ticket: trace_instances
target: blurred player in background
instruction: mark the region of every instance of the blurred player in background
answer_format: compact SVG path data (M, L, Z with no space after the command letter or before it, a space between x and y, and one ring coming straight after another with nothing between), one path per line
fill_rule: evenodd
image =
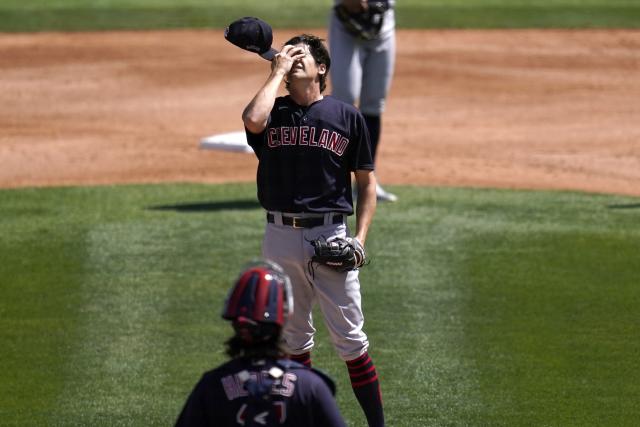
M392 81L395 59L395 17L394 10L395 0L383 1L349 0L334 0L335 4L331 14L329 28L329 41L332 64L331 69L332 95L346 103L357 104L364 117L369 131L373 157L375 163L381 131L381 118L385 105L385 101ZM386 191L378 184L377 189L377 198L381 201L396 201L398 197Z

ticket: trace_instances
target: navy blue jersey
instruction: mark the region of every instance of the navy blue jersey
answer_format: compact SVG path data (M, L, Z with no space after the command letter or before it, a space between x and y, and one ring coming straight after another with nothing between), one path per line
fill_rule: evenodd
M269 426L342 427L346 426L340 414L333 396L331 380L300 364L287 360L276 361L272 360L253 361L245 359L234 359L204 374L191 393L176 423L176 427L197 426ZM281 376L274 378L270 371L275 367L283 370ZM261 387L265 390L256 394L252 392Z
M306 107L297 104L288 96L276 98L266 129L261 134L254 134L247 130L247 139L259 160L257 176L258 198L262 206L267 210L287 212L307 212L316 213L341 212L349 215L353 213L353 204L351 188L351 172L357 170L374 170L369 134L363 116L354 106L328 96Z

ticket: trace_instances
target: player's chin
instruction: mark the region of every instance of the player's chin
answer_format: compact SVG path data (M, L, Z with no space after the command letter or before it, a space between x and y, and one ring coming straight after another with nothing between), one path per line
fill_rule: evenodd
M309 80L310 81L314 80L314 77L303 70L298 70L289 74L289 80L305 81Z

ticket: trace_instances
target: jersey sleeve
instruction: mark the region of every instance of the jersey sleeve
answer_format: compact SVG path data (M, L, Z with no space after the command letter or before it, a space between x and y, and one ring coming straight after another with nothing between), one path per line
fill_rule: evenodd
M245 132L248 144L253 150L258 159L260 158L264 145L266 133L269 127L272 123L274 119L273 113L284 101L284 97L277 97L274 102L274 106L271 111L267 121L267 125L263 131L259 133L255 134L250 131L245 127Z
M351 154L350 168L352 171L359 170L374 170L374 164L369 132L364 118L360 112L356 112L354 122L353 120L352 139L354 143L355 141L354 150Z
M260 157L263 146L264 137L267 127L262 133L255 134L250 131L245 127L245 131L248 145L252 148L258 160Z

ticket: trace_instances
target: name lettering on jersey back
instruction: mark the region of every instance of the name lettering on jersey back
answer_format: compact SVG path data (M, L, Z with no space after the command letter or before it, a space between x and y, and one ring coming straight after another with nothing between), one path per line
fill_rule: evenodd
M289 372L285 372L282 377L275 380L271 379L268 372L250 372L250 379L256 381L261 384L266 380L273 381L273 383L270 394L288 397L292 396L295 389L295 383L297 380L297 376L293 373ZM222 377L221 381L226 395L229 401L239 398L248 396L248 393L243 386L245 381L243 381L237 374Z
M327 129L318 130L318 128L309 126L293 126L289 127L283 127L269 128L268 133L268 148L274 148L284 146L290 146L294 145L324 148L340 156L343 155L349 143L349 139L335 131L331 131Z

